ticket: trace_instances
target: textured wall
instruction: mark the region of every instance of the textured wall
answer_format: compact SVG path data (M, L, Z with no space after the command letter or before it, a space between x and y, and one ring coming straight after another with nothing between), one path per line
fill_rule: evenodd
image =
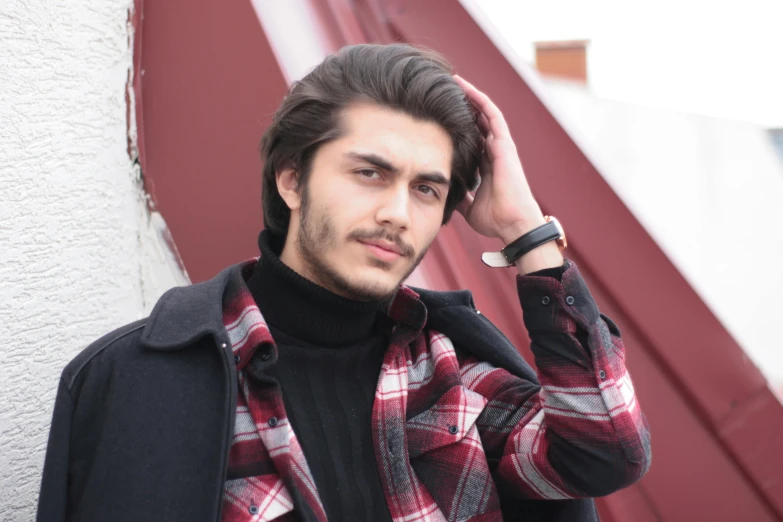
M142 317L166 288L187 282L162 238L166 232L160 216L147 212L137 170L128 155L125 90L131 59L127 21L131 0L1 0L0 7L0 339L0 521L26 521L33 520L55 389L61 369L86 344L114 327Z

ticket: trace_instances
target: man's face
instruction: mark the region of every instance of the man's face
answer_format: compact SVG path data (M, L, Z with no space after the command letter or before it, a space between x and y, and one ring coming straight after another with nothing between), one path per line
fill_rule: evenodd
M342 116L343 136L319 148L313 160L310 174L304 187L297 192L291 190L290 172L278 176L278 187L292 211L288 235L281 259L292 268L321 286L345 297L358 300L380 299L389 296L416 267L434 239L442 222L451 173L452 143L446 131L436 123L419 121L405 114L371 104L355 104L344 110Z

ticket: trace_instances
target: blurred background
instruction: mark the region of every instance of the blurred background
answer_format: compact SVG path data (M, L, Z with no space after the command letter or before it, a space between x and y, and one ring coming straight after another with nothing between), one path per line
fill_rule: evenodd
M774 1L733 3L662 0L658 2L487 0L4 0L0 5L0 337L5 341L0 352L0 521L33 520L56 383L63 366L87 344L113 328L145 316L167 288L208 279L224 267L257 255L255 240L261 226L259 140L288 86L330 53L349 43L404 41L437 49L453 62L456 71L490 95L506 116L532 188L544 211L559 217L569 236L568 256L577 262L602 310L621 326L639 398L651 424L654 456L651 471L639 484L597 501L603 521L783 521L783 344L781 340L783 227L783 4ZM499 245L478 236L457 216L444 230L409 283L436 289L471 288L479 309L496 323L530 361L513 282L515 270L488 270L479 255Z

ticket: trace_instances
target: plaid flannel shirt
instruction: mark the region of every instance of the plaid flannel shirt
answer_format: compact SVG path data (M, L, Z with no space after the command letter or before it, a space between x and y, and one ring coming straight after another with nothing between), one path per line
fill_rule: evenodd
M649 432L624 363L624 346L615 325L599 312L575 265L569 261L561 282L551 277L519 276L517 282L540 383L524 380L458 349L448 337L426 327L426 308L412 289L402 286L389 309L389 316L399 324L392 333L379 378L372 414L374 450L388 507L395 522L471 520L476 521L501 520L498 489L531 499L560 499L599 496L633 483L647 471L650 459ZM278 352L267 325L245 284L257 260L250 260L235 271L223 298L223 316L237 364L239 392L234 433L224 494L222 521L229 522L309 520L326 521L326 515L303 452L284 410L281 389L272 372ZM546 299L537 303L526 302L525 296L546 294Z

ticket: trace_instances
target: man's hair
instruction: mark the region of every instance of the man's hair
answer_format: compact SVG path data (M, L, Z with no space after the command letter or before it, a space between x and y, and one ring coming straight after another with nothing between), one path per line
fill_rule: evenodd
M404 44L379 45L363 44L345 47L328 57L303 78L292 85L262 139L260 150L264 162L262 195L265 227L275 234L286 236L290 219L290 210L278 192L275 173L285 168L296 169L300 190L306 184L314 156L320 146L341 136L339 118L342 110L355 102L369 102L404 113L416 119L436 123L448 133L452 141L451 180L442 223L447 224L457 204L478 184L477 169L481 151L481 137L477 127L475 112L460 86L453 80L451 64L438 53Z

